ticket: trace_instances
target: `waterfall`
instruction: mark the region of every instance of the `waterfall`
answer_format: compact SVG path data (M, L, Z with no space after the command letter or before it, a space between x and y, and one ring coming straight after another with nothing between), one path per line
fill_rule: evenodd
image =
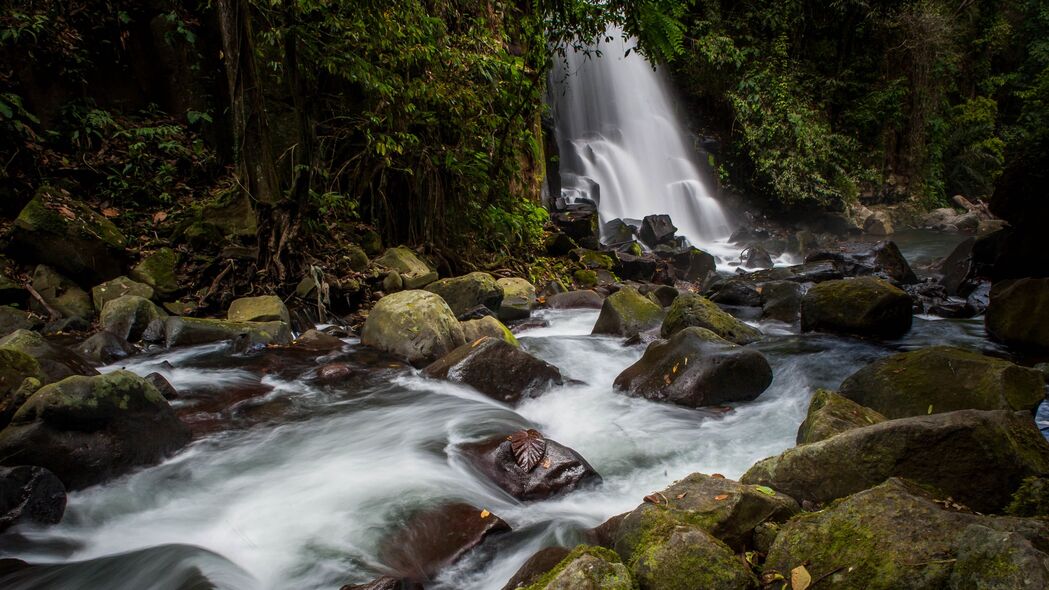
M597 202L602 225L614 219L639 220L650 214L669 214L681 235L698 247L709 247L729 236L731 229L724 210L711 193L712 181L697 164L697 151L684 131L685 127L675 111L675 101L665 75L635 51L626 52L634 41L624 39L621 30L609 29L607 36L614 40L600 45L601 57L569 49L566 60L559 59L553 74L551 102L556 120L562 179L562 197L569 201L587 197Z

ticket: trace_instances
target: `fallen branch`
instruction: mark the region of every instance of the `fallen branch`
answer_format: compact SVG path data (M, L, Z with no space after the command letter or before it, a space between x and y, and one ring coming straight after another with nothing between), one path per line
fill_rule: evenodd
M51 321L56 321L62 318L62 314L50 306L40 294L39 292L34 289L28 282L25 286L26 289L31 295L35 299L43 306L50 316Z

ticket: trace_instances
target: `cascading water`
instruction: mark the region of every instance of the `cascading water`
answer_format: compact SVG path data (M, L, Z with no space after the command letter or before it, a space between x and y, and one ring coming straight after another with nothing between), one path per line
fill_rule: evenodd
M685 127L675 109L675 101L665 75L642 56L629 49L634 42L624 39L620 30L610 29L606 37L613 39L600 46L601 56L569 49L565 60L559 60L554 75L551 100L556 120L563 190L562 194L570 199L580 197L596 200L602 224L617 218L637 220L651 214L669 214L681 235L697 246L708 249L727 238L732 230L725 212L711 193L711 181L697 163L697 150L684 132Z

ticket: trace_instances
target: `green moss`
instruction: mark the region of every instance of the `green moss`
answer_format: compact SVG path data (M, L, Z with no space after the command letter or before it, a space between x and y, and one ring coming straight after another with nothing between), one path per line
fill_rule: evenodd
M130 273L132 278L153 288L157 296L163 298L169 297L181 290L176 274L176 268L179 261L178 253L169 248L162 248L143 259Z
M1049 478L1032 476L1024 479L1020 486L1013 495L1012 499L1005 511L1007 514L1020 517L1042 517L1049 516Z
M612 270L614 262L610 256L594 251L580 248L574 251L578 261L585 269L597 269Z
M627 253L628 253L634 256L643 256L643 251L640 245L636 242L631 242L627 249Z
M755 341L761 337L761 332L738 320L722 310L714 303L704 297L693 294L684 294L677 297L671 305L663 322L661 332L662 338L668 338L686 327L695 327L706 328L721 337L738 344L745 344Z
M552 569L539 578L532 584L521 590L543 590L574 561L584 555L589 555L610 563L617 564L623 562L614 551L598 546L580 545L574 549ZM608 580L602 580L603 584L614 585L624 582L616 577ZM607 587L602 584L601 588Z
M577 270L572 275L576 284L583 288L594 288L598 283L598 277L596 272L591 270Z

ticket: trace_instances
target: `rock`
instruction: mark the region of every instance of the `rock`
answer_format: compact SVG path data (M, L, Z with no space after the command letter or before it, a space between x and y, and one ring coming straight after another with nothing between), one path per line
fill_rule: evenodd
M972 524L965 528L955 543L957 559L950 578L950 590L962 590L973 588L993 588L1003 590L1017 588L1049 588L1049 556L1045 551L1046 530L1040 530L1036 536L1009 530L998 530L984 524L1002 526L997 523L980 524Z
M410 249L404 246L400 246L395 248L387 249L381 257L376 258L373 262L396 272L400 275L404 289L412 290L421 288L438 279L438 274L433 270Z
M593 330L592 334L605 334L625 336L630 337L659 326L664 314L662 308L643 296L635 289L631 287L624 287L604 300L601 311Z
M680 295L671 305L661 326L661 337L668 338L688 327L704 328L725 339L740 345L744 345L759 340L762 336L761 332L738 320L720 309L716 304L701 296L689 293Z
M757 587L757 580L747 564L736 556L726 545L699 527L682 525L647 543L644 551L628 561L632 573L642 588L654 590L688 590L696 588L727 590L749 590Z
M527 586L526 590L634 590L636 586L627 568L614 552L598 547L580 546L573 550L553 569L537 579L533 584Z
M716 284L711 288L712 294L709 295L709 300L719 305L753 307L761 306L762 297L760 292L753 286L746 281L730 279Z
M359 241L361 246L368 256L373 256L379 254L382 250L382 240L380 235L375 231L371 229L368 229L363 232Z
M0 270L0 306L16 305L22 307L24 307L28 301L29 295L22 285L9 277Z
M490 337L501 339L515 347L519 346L519 342L510 330L496 318L487 315L486 317L474 320L463 321L461 324L465 338L467 342L473 342L484 337Z
M431 581L442 568L452 564L491 535L510 531L510 527L503 520L487 511L462 503L451 503L414 514L406 520L401 530L384 540L378 550L379 560L400 578L417 582Z
M636 255L624 252L617 252L616 257L615 270L618 276L625 280L640 281L651 281L657 272L658 266L658 260L651 254Z
M0 429L7 425L14 413L46 378L42 371L38 362L31 356L20 351L0 347Z
M648 289L641 289L640 291L656 304L663 308L668 308L681 293L676 288L666 285L659 285L657 286L652 286Z
M579 290L555 294L549 297L546 302L547 307L554 309L601 309L605 298L599 294L592 290Z
M166 336L165 347L186 346L226 341L232 341L235 346L250 347L260 347L273 344L286 345L292 341L292 335L288 325L282 322L236 322L225 320L182 317L170 317L165 320L164 329Z
M126 341L138 341L152 321L166 319L169 315L149 300L142 297L131 295L127 295L107 301L100 314L100 327L105 331L113 334Z
M466 342L461 325L455 315L441 296L426 291L410 290L388 295L381 299L370 312L361 334L361 342L365 345L399 356L413 364L429 363L445 355Z
M397 271L389 271L385 276L382 283L383 290L387 293L394 293L403 290L404 284L402 277Z
M801 285L791 281L771 281L761 285L762 311L762 318L775 320L791 324L797 320L800 312L803 293Z
M155 387L166 400L178 399L180 396L178 392L164 376L157 372L153 372L142 378Z
M98 373L87 361L68 348L59 345L46 340L38 333L26 330L18 330L0 339L0 349L8 349L21 352L35 359L41 368L44 377L43 382L49 383L61 380L73 375L97 375Z
M881 359L859 370L844 381L840 389L841 395L878 412L891 419L968 409L988 410L1007 409L1032 412L1045 397L1044 380L1038 371L1016 365L1010 362L956 347L936 346L892 355Z
M176 268L179 262L179 256L175 251L169 248L162 248L142 259L130 272L130 277L153 288L157 297L163 300L168 300L182 290L176 274Z
M347 262L350 269L356 272L362 272L366 271L370 263L368 256L364 250L356 245L352 244L347 244L343 246L344 253L343 256Z
M282 322L290 325L290 315L286 306L280 297L270 295L266 296L247 297L234 300L230 305L227 314L227 319L234 322Z
M32 282L33 289L37 291L50 307L66 318L73 318L83 320L90 323L94 315L94 309L89 295L75 283L69 279L59 274L54 269L40 264L34 271ZM46 316L49 312L34 298L31 303L31 307L38 315Z
M837 393L824 389L819 389L814 394L810 402L806 418L799 428L796 441L799 445L821 441L846 431L886 421L885 416L872 409L863 406Z
M545 439L545 451L541 460L530 469L520 466L515 458L510 436L492 438L483 442L464 445L463 452L474 467L497 486L518 500L525 501L542 500L570 492L584 486L595 485L601 482L601 477L582 456L573 450L550 439Z
M544 245L549 256L556 257L565 256L572 250L579 246L565 233L556 232L549 235L545 240Z
M935 209L927 213L921 222L922 227L939 230L949 230L958 231L954 221L960 216L953 208L946 207Z
M88 284L96 284L120 275L126 262L125 238L112 222L91 210L83 204L49 187L43 187L20 213L14 223L12 235L12 254L27 262L45 264Z
M80 489L122 474L136 467L154 463L188 443L191 436L161 394L147 381L125 370L91 377L75 376L44 387L32 395L15 414L8 426L0 432L0 456L5 464L30 464L45 467L59 477L68 489Z
M587 244L597 247L599 235L599 217L593 209L580 209L569 211L559 211L551 214L551 219L562 234L582 245Z
M618 218L610 221L602 226L602 242L611 246L629 243L633 241L637 231L633 226Z
M993 338L1008 345L1026 349L1041 350L1049 350L1049 278L1024 278L996 283L990 291L990 304L986 311L985 322L988 333Z
M829 281L815 285L802 298L801 325L803 331L819 330L867 336L898 338L910 330L912 319L912 300L906 293L883 280L871 277L861 277L852 279Z
M651 247L672 242L675 236L677 229L674 225L669 215L648 215L642 221L639 236L642 242Z
M632 395L655 401L664 401L695 408L756 399L772 383L772 370L764 356L758 351L738 346L703 328L689 327L677 332L668 340L660 340L649 345L641 359L620 373L615 380L615 387Z
M939 265L938 272L941 276L940 282L945 288L948 295L957 295L960 287L972 276L972 253L975 242L975 238L967 238L956 247Z
M586 269L593 270L599 269L610 270L616 265L610 255L584 248L579 248L571 252L582 267Z
M553 569L566 557L572 552L568 549L563 547L546 547L533 554L518 570L504 586L501 590L516 590L530 586L536 582L545 574Z
M742 256L744 268L771 268L775 265L769 252L760 246L751 246L746 248Z
M492 275L480 272L474 272L463 276L438 280L428 285L425 289L442 297L457 317L478 306L484 306L498 314L503 297L503 291Z
M27 313L11 307L5 306L0 306L0 338L18 330L32 330L41 326L41 322Z
M918 282L917 277L895 243L891 241L881 241L872 246L864 243L843 245L836 251L825 251L812 253L805 258L806 263L830 261L835 269L841 276L820 278L814 282L839 278L873 274L898 284L912 284Z
M716 259L710 254L696 248L689 248L684 251L670 255L669 265L671 277L677 280L687 282L701 282L716 271Z
M154 298L154 289L148 285L134 281L125 276L121 276L93 287L91 292L92 300L95 309L100 312L108 301L127 295L131 295L149 299Z
M291 345L301 349L319 352L325 352L339 350L346 344L339 338L314 329L310 329L294 340Z
M535 307L537 299L535 287L526 279L518 278L501 278L496 281L498 286L502 289L503 295L501 306L499 307L498 314L501 321L510 322L528 318Z
M101 365L109 364L132 355L138 352L135 347L119 336L107 331L101 331L90 337L75 347L74 351L82 357L91 362Z
M0 532L20 523L27 522L42 524L57 524L63 516L66 504L66 491L61 481L52 473L45 468L33 466L18 466L14 467L0 467Z
M873 212L864 222L863 227L865 233L876 236L887 236L894 233L894 229L891 217L887 211L881 210Z
M462 345L425 368L424 373L431 377L466 384L494 399L507 403L515 403L526 397L535 397L551 385L561 385L563 381L559 369L523 351L500 338L485 337L479 340Z
M744 483L768 485L801 501L823 503L867 489L890 477L904 477L935 488L980 512L1001 511L1025 476L1049 474L1049 444L1029 418L1010 411L961 410L953 412L893 420L847 431L822 441L793 448L755 464L741 479Z
M903 590L1042 587L1021 584L1000 586L978 584L977 580L984 576L1008 575L1018 570L1031 554L1031 543L1026 541L1026 551L1012 552L1009 543L1000 543L1012 534L1016 540L1024 538L1011 531L1044 538L1048 529L1045 524L1017 519L982 516L948 509L951 504L908 481L893 478L870 489L853 495L823 511L799 516L783 526L770 551L765 564L765 572L776 571L789 578L793 568L804 565L813 580L822 579L820 587L839 589ZM1039 580L1040 571L1025 564L1026 574ZM998 553L994 565L983 559L991 553ZM952 578L962 583L958 585L950 584Z
M423 590L423 585L417 582L397 578L389 576L384 576L366 584L352 585L345 585L339 590Z

